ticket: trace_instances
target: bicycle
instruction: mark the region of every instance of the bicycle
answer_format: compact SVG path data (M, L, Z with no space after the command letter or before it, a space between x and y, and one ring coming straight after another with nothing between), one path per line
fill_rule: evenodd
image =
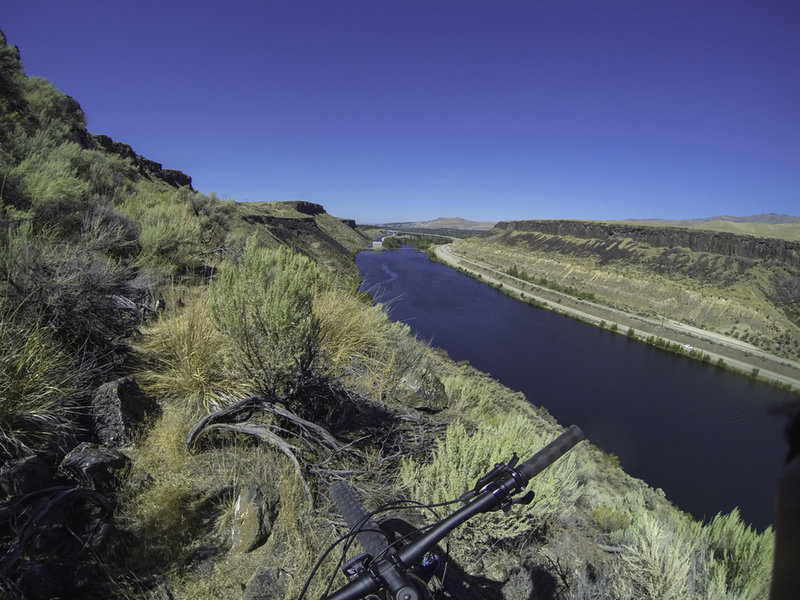
M505 464L500 463L478 480L474 488L455 500L443 504L469 502L441 520L419 530L400 519L393 518L378 524L372 517L376 514L395 507L368 513L350 486L345 481L337 481L331 487L332 500L350 529L349 533L328 548L312 571L300 596L302 600L312 578L322 562L338 543L345 541L345 553L354 536L366 551L343 564L343 569L350 579L349 583L331 595L326 591L321 600L349 600L372 599L397 600L426 600L436 597L429 588L434 579L438 587L436 595L467 600L484 598L481 594L458 579L445 577L448 564L437 544L453 530L477 514L497 510L509 511L513 504L529 504L534 497L531 490L518 499L512 497L527 486L528 482L585 438L579 427L573 425L558 437L520 465L516 454Z

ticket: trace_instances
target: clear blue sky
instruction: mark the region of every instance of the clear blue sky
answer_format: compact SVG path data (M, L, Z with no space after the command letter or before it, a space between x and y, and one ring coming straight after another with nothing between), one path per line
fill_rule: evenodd
M800 3L795 0L711 1L521 0L217 1L12 0L0 8L0 28L19 49L28 75L44 76L83 105L90 130L129 144L140 154L191 175L196 189L241 201L301 199L321 203L333 214L367 223L455 216L479 220L539 218L679 218L771 212L800 215Z

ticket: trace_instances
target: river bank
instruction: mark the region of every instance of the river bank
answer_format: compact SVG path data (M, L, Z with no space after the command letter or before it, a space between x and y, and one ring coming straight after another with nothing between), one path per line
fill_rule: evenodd
M723 367L797 393L800 389L800 364L765 352L747 343L733 338L668 319L656 320L604 306L595 302L581 299L513 277L486 263L458 255L452 245L434 247L434 257L445 264L496 287L517 298L596 326L603 327L642 341Z

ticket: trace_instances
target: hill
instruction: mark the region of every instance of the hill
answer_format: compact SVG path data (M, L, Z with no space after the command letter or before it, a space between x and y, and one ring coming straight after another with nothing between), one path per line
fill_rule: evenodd
M436 219L427 221L387 223L380 226L385 229L428 230L480 231L488 231L494 226L494 222L485 222L471 221L456 217L441 217Z
M781 357L794 360L800 352L800 244L791 241L740 235L694 228L585 221L546 220L534 221L500 222L494 229L480 237L457 242L451 250L464 257L482 261L505 273L512 268L526 273L529 278L576 290L609 307L649 318L668 319L746 342Z
M672 226L687 227L761 237L770 237L795 241L800 241L800 217L796 217L771 213L762 214L742 217L724 216L679 220L657 219L633 219L622 221L626 223L659 226Z

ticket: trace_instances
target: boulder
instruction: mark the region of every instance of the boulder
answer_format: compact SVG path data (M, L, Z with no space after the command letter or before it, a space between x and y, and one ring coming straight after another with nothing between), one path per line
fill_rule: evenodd
M239 494L235 503L231 542L233 551L243 553L249 552L264 544L272 531L272 524L277 512L277 502L274 498L265 496L260 486L256 483L252 482Z
M243 600L270 600L285 597L289 587L290 582L289 577L286 572L278 568L260 566L247 583L242 596Z
M130 441L133 430L140 425L146 416L157 411L158 407L156 403L145 395L133 378L126 377L103 385L96 391L92 399L92 413L97 436L101 443L110 446L119 446Z
M115 449L88 442L84 442L71 451L61 462L59 469L66 476L76 481L81 485L103 493L110 491L117 487L118 478L125 475L130 465L130 460L127 456Z
M9 460L0 467L0 489L6 496L19 497L52 485L52 479L47 466L41 458L35 455L17 459Z

